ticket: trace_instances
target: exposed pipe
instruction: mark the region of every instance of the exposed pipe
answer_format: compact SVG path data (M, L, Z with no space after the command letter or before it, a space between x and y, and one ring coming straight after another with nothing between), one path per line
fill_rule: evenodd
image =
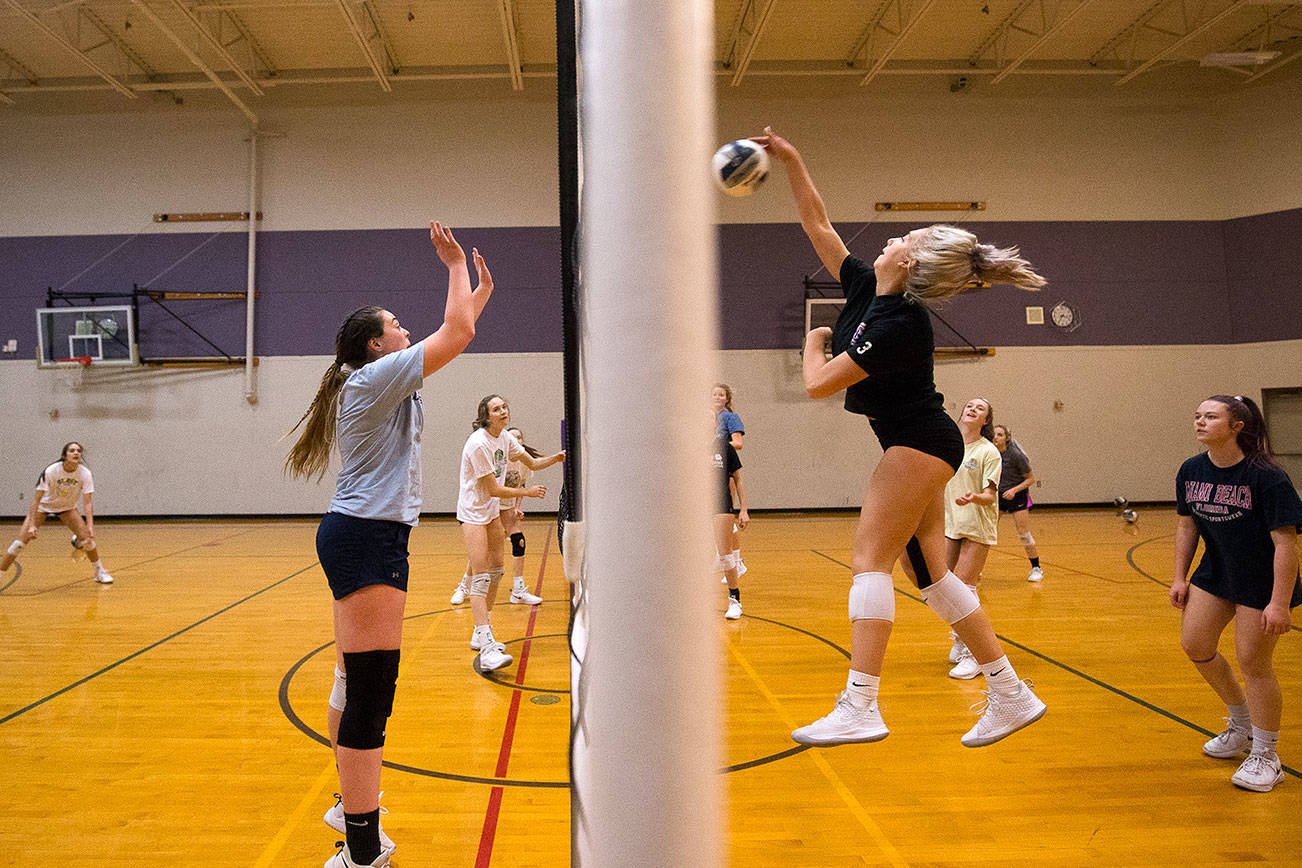
M256 250L258 211L258 131L256 127L250 132L250 160L248 210L248 233L245 368L245 398L248 403L257 404L257 394L254 379L254 320L256 289Z

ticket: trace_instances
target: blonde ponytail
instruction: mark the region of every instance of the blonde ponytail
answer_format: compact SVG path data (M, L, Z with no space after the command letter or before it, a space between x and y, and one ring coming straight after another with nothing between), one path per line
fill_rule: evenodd
M1002 248L979 242L973 233L954 226L936 224L917 234L909 249L909 256L913 263L906 282L905 297L924 303L939 301L951 297L971 288L999 283L1012 285L1020 289L1035 290L1046 284L1045 279L1034 271L1016 247Z

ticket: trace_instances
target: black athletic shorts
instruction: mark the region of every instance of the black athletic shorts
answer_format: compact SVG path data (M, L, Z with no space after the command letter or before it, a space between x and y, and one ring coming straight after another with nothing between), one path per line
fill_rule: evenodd
M908 447L943 460L956 471L962 464L965 449L962 436L955 422L942 412L938 410L896 421L870 419L870 424L884 451L892 446Z
M406 593L408 584L408 542L411 526L403 523L384 520L358 518L331 512L323 516L316 538L317 553L334 598L339 600L362 588L373 585L389 585Z
M1005 499L1001 493L998 498L998 507L1000 512L1004 512L1011 513L1029 509L1030 505L1027 489L1023 489L1015 494L1011 500Z

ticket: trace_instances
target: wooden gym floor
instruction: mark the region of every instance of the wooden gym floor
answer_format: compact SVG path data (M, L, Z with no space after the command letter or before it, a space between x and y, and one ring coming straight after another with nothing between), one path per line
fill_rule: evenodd
M1285 697L1284 782L1269 794L1247 793L1229 784L1236 762L1203 757L1200 743L1220 728L1223 709L1179 649L1178 614L1167 603L1174 511L1148 508L1132 526L1106 511L1041 511L1032 515L1046 576L1041 587L1026 583L1027 566L1008 520L986 567L983 598L1011 659L1050 706L1043 721L995 745L973 750L959 746L983 684L947 679L947 632L900 576L897 622L881 690L890 737L877 744L795 751L787 732L826 713L844 683L848 629L844 619L852 514L761 515L744 535L743 620L725 623L719 585L719 629L726 638L726 733L727 781L730 864L739 866L1299 864L1302 860L1302 647L1295 630L1281 641L1275 658ZM320 821L337 788L331 756L321 742L333 661L328 594L313 548L314 521L100 522L99 542L116 584L94 585L87 565L70 560L66 532L48 526L22 556L23 574L0 592L0 865L320 866L340 837ZM530 520L528 580L546 599L538 609L498 603L494 630L517 658L494 684L471 670L469 609L447 604L465 558L454 522L427 520L412 535L412 579L399 688L386 751L386 829L399 844L394 866L564 866L569 862L567 606L552 521ZM6 522L0 540L12 539L18 524Z

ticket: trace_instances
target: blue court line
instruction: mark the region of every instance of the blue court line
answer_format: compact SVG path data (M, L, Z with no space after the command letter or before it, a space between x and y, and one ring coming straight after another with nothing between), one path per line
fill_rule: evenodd
M186 627L135 652L27 706L0 718L1 725L97 677L106 673L139 656L183 634L261 594L317 566L319 562L314 563L215 612Z
M1132 702L1206 736L1211 737L1217 734L1160 707L1107 683L1071 666L1030 648L1003 635L996 633L997 638L1003 643L1016 648ZM895 593L923 604L922 598L895 587ZM816 554L847 569L851 567L817 550L811 550ZM1295 777L1302 778L1302 772L1283 764L1283 771Z

